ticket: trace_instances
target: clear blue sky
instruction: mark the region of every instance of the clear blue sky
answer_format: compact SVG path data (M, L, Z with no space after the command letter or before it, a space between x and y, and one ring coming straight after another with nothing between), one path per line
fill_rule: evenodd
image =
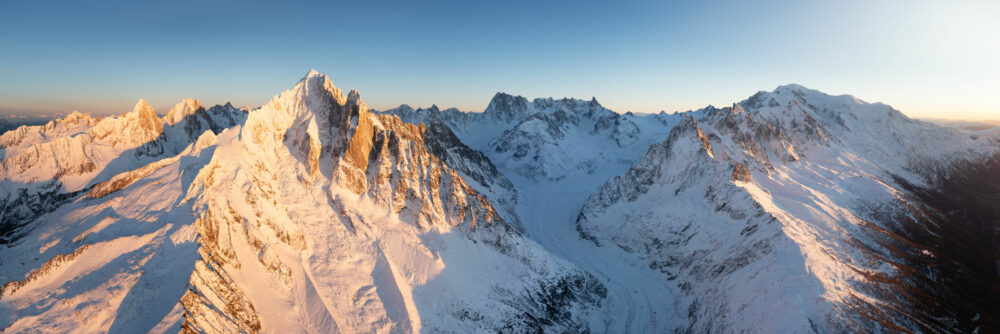
M614 1L555 2L411 1L304 2L140 1L59 2L0 0L0 114L80 111L105 114L126 112L141 97L161 111L185 97L196 97L206 104L259 105L291 86L312 67L329 75L341 89L358 88L371 107L386 108L402 104L451 106L480 112L496 91L535 97L596 97L606 106L617 111L653 112L695 109L708 104L726 105L782 84L796 83L834 94L850 93L868 101L884 101L911 115L1000 119L1000 1L743 1L624 2Z

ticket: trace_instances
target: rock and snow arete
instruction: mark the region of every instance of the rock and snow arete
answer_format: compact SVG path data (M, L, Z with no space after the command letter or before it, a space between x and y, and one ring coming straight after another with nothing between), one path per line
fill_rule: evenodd
M259 108L209 107L187 98L161 116L141 99L130 113L104 118L75 113L41 126L23 126L0 134L0 324L3 332L377 332L381 333L558 332L657 333L670 332L991 332L1000 330L998 259L1000 252L1000 127L954 128L911 119L889 106L787 84L727 107L668 114L618 114L592 99L533 99L498 92L484 112L402 106L384 111L370 110L355 90L345 94L324 75L311 70L300 82Z

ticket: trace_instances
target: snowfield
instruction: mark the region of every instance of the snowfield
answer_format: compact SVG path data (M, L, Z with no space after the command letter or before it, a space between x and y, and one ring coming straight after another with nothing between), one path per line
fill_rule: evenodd
M302 80L261 107L239 109L227 104L207 108L188 98L160 116L141 99L131 112L104 119L76 113L42 126L23 126L0 135L0 327L5 332L93 333L180 332L467 333L490 332L635 333L698 332L991 332L1000 328L998 261L1000 178L1000 127L953 128L910 119L889 106L789 85L755 95L731 106L670 114L617 114L592 99L533 99L498 92L484 112L403 106L385 111L370 111L356 90L345 94L324 75L311 70Z

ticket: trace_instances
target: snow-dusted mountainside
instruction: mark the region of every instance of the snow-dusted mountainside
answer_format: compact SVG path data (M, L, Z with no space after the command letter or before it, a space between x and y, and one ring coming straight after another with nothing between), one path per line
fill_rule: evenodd
M470 168L480 168L475 156L463 156L462 147L422 125L405 124L396 117L371 114L354 91L344 97L326 77L313 72L298 85L252 113L231 138L220 136L214 158L192 185L205 190L196 198L197 225L202 236L202 257L191 280L195 288L182 299L187 315L186 328L200 331L261 329L266 332L287 331L289 327L318 332L417 331L522 331L544 329L563 331L588 327L590 319L601 319L597 310L604 296L603 287L593 277L547 254L513 228L516 217L501 215L487 197L477 191L444 161L464 162ZM229 324L226 313L217 311L235 303L245 310L246 316ZM493 187L479 184L492 194L511 195Z
M770 92L762 92L730 108L709 109L699 118L690 117L676 126L666 140L651 147L648 153L627 172L608 181L590 196L576 220L582 236L599 245L622 248L661 272L664 279L676 282L683 292L677 302L687 316L687 330L698 332L914 331L925 332L971 331L979 326L979 312L990 311L988 301L975 311L963 303L975 304L977 296L957 294L953 289L968 282L950 282L944 278L959 269L943 235L971 232L987 233L994 244L976 256L995 259L997 226L961 226L940 215L939 204L918 199L912 188L926 189L970 175L970 166L991 166L995 178L1000 136L969 133L912 120L886 105L865 103L849 96L831 96L791 84ZM996 283L976 285L984 294L996 296ZM997 198L1000 179L994 180L992 197ZM995 264L985 275L997 275Z
M527 179L557 181L580 172L587 175L604 172L609 168L624 169L652 144L655 138L662 138L681 117L676 114L661 113L652 115L618 114L601 106L596 99L589 100L540 98L529 102L525 97L499 93L493 97L486 110L481 113L464 113L454 109L439 110L436 105L426 109L415 109L406 105L383 112L398 115L405 121L413 123L428 123L432 120L439 120L453 130L459 138L473 148L483 152L502 169Z
M243 121L216 134L206 130L177 155L169 155L86 188L87 192L32 221L25 236L1 250L3 287L0 293L0 324L9 331L216 332L370 332L579 331L604 325L606 289L593 276L550 254L520 233L513 209L496 206L514 204L514 188L484 158L455 139L446 129L404 123L397 117L370 113L356 91L344 96L326 77L313 71L297 85L247 115ZM167 114L163 124L170 125L177 110L197 119L200 109L187 100ZM172 132L163 129L164 137L189 135L175 123ZM511 196L494 201L489 196Z
M145 101L139 100L131 112L114 117L100 118L75 112L41 126L23 126L0 135L0 213L0 243L7 243L17 237L15 229L40 214L49 211L100 182L106 181L113 176L179 153L205 131L217 132L243 122L246 112L227 105L213 107L206 111L197 100L186 99L173 108L169 120L160 119Z
M680 321L671 303L674 287L654 275L654 271L614 249L600 248L578 237L574 222L580 207L590 193L608 179L623 172L648 149L649 145L662 139L683 116L663 113L652 115L617 114L600 106L595 99L590 100L539 98L530 102L523 97L498 92L483 113L464 113L454 109L441 110L435 106L425 109L414 109L405 105L382 113L394 114L411 123L446 124L462 142L483 153L517 188L516 213L521 219L528 236L554 255L567 260L601 279L608 291L608 304L612 305L608 328L613 332L661 332L673 330Z
M356 90L344 95L325 75L312 71L294 86L254 111L223 105L205 109L198 100L185 99L160 116L141 99L132 112L104 119L76 113L42 126L21 127L0 136L0 329L5 332L386 332L561 332L660 333L673 332L992 332L1000 328L1000 227L1000 128L958 129L912 120L890 107L789 85L757 94L731 107L648 115L614 113L593 100L534 98L498 93L483 112L405 106L379 112L369 110Z
M531 237L551 251L604 278L611 295L623 295L635 309L623 314L645 330L787 332L871 330L962 331L998 327L979 313L999 315L991 300L1000 297L996 278L999 212L990 203L1000 195L997 155L1000 150L1000 131L994 128L962 131L913 120L886 105L866 103L850 96L831 96L793 84L768 92L761 92L730 108L709 108L677 115L605 115L596 103L578 100L528 99L498 93L484 113L463 113L453 110L398 108L390 111L412 122L439 120L448 124L467 142L486 153L514 182L520 197L518 210ZM650 299L628 295L631 290L658 297L669 291L671 303L660 303L660 310L673 310L681 319L659 314L640 321L633 317ZM566 235L577 233L591 244L582 244ZM604 155L618 153L621 165ZM967 201L946 200L966 194ZM962 257L961 251L981 254Z

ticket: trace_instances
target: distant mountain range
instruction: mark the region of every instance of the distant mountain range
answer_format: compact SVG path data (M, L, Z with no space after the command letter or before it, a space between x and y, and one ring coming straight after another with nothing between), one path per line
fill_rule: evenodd
M1000 120L956 120L950 119L928 118L923 118L922 120L945 126L956 127L971 130L980 130L992 127L1000 126Z
M0 118L0 135L7 131L15 129L21 126L33 126L45 124L47 122L51 119L37 119L33 118L29 119L4 119Z
M597 100L529 98L498 92L483 112L403 106L383 111L369 110L356 90L345 94L326 76L313 71L258 109L203 105L187 98L160 116L141 99L130 113L102 118L76 112L42 125L20 127L0 134L0 327L5 332L505 332L610 332L614 333L715 332L995 332L1000 330L1000 164L1000 127L959 124L942 125L910 118L889 106L790 85L756 93L741 102L682 113L620 114L603 107Z

